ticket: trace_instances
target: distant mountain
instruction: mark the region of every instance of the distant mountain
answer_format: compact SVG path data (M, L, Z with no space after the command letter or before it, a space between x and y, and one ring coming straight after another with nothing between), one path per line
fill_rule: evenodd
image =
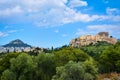
M15 39L17 40L14 40L9 43L5 45L2 46L4 47L31 47L31 46L25 43L19 39Z

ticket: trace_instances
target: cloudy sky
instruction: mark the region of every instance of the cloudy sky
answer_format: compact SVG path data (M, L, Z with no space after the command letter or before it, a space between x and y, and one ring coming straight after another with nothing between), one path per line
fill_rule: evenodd
M109 32L111 36L115 37L116 38L120 38L120 0L0 0L0 45L3 45L7 43L12 40L19 39L23 40L25 42L34 46L45 47L49 47L53 46L55 47L59 47L66 44L69 44L70 40L79 36L88 34L92 34L94 35L101 31Z

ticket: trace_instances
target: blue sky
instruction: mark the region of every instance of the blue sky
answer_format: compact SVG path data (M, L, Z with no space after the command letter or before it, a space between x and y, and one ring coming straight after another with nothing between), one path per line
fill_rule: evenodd
M120 0L0 0L0 45L3 45L11 41L11 40L20 39L25 42L31 45L36 46L43 47L47 48L52 46L55 47L59 47L63 45L69 44L70 40L79 36L83 35L90 34L94 35L101 31L109 32L112 36L116 38L120 38Z

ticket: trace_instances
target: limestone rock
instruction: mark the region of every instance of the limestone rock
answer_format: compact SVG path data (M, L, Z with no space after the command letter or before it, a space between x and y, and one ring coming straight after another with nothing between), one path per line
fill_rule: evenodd
M92 43L94 44L98 42L99 41L105 41L109 43L114 44L117 42L117 39L113 38L111 36L110 37L108 32L99 32L99 33L94 36L95 35L89 35L81 36L75 39L73 39L70 41L70 45L73 47L80 47L86 45L88 45Z

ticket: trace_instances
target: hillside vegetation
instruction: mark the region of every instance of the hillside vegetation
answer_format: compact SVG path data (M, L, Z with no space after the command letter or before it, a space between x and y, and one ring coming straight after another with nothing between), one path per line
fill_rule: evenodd
M39 48L38 47L35 51L26 53L20 52L22 53L12 53L2 54L0 57L0 80L102 80L106 79L111 78L111 80L119 80L120 66L120 42L117 42L115 45L109 44L105 42L99 42L96 44L92 44L78 48L74 48L70 46L64 46L62 47L49 50L44 50L44 52L39 52ZM109 77L109 74L113 75L113 77Z

